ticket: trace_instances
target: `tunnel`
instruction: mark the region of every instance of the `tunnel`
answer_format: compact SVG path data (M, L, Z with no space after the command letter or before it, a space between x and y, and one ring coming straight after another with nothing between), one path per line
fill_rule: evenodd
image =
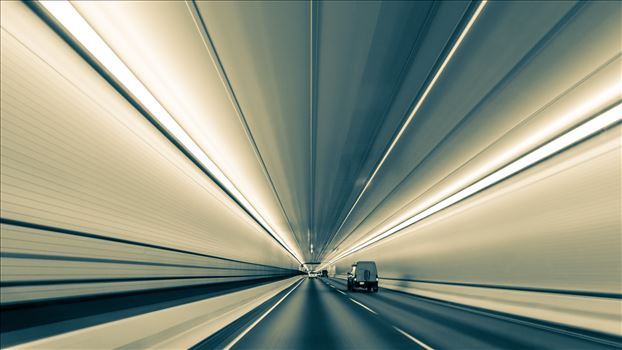
M0 348L29 349L622 349L622 2L616 1L42 1L1 1Z

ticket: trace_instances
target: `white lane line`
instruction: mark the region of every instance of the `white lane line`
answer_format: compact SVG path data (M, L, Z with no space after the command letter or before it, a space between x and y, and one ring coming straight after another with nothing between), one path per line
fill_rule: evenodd
M293 288L285 295L274 305L268 310L258 319L249 327L240 334L232 341L228 345L223 348L223 350L228 350L232 348L235 344L249 332L261 321L273 310L302 283L305 279L304 278L299 281L297 285Z
M412 341L416 343L420 346L427 350L432 350L434 349L404 331L397 327L393 326L393 328L403 335L408 338Z
M378 315L375 311L366 306L359 302L351 298L349 298L351 301L362 307L372 313Z
M434 304L457 309L471 313L479 314L485 316L520 324L553 332L578 338L614 347L619 347L619 343L606 340L594 337L560 329L515 318L495 314L480 310L478 310L468 307L463 307L446 302L433 300L425 297L412 294L410 295L418 299Z
M338 292L344 295L348 295L347 294L340 290L337 290Z

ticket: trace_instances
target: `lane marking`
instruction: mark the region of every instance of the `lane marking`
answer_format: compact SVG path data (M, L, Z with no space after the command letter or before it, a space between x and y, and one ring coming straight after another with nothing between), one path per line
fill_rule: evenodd
M520 324L549 331L556 333L578 338L614 347L619 347L619 343L586 335L573 332L527 321L507 316L500 315L480 310L474 309L468 306L464 307L457 305L449 304L450 302L437 301L413 294L409 294L410 296L423 301L438 305L461 310L470 313L478 314L489 317ZM516 315L520 318L525 316ZM399 294L405 293L397 291Z
M397 327L396 326L392 326L393 328L406 337L420 346L427 350L434 350L434 349L416 338ZM355 303L376 315L378 315L378 313L361 303L351 298L349 298L351 301ZM347 294L342 291L338 289L337 290L338 292L342 294L347 296Z
M351 301L362 307L372 313L376 315L378 315L375 311L366 306L359 302L351 298L349 298Z
M288 296L306 279L302 278L294 288L293 288L287 293L274 305L268 310L264 314L233 340L229 344L222 349L229 350L240 340L248 333L273 310Z
M395 326L393 326L393 328L406 337L412 341L416 343L420 346L427 350L432 350L434 349L404 331L399 328Z

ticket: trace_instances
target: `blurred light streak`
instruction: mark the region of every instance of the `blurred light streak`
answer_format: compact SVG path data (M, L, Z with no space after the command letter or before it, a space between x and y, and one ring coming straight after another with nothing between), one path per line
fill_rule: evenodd
M572 106L571 111L565 114L561 114L551 122L530 133L529 137L524 138L503 151L491 160L457 179L452 183L436 192L434 196L421 202L382 227L378 227L377 231L388 230L397 222L405 221L428 207L466 187L486 175L491 173L500 168L500 164L507 164L555 137L551 135L557 135L577 125L603 110L603 106L608 106L620 99L622 90L622 80L605 89L600 93L586 102L577 106Z
M452 47L439 68L409 114L406 120L391 143L365 184L354 203L340 225L335 232L335 236L339 232L349 217L360 200L394 148L425 101L430 92L445 69L447 65L459 47L488 2L487 0L482 0L465 27Z
M350 255L404 229L432 215L489 187L557 153L574 144L622 121L622 103L618 102L615 106L564 134L530 152L495 172L422 211L388 230L365 240L361 243L348 249L324 265L320 269L327 265L331 265L345 257ZM596 103L603 100L611 92L618 94L622 91L618 83L611 89L607 89L604 93L589 101L575 110L574 114L594 108Z
M262 227L302 264L303 260L300 254L289 245L268 223L218 167L184 130L131 71L112 50L68 1L64 0L60 1L38 1L92 56L138 100L165 129L190 152L227 191L259 222Z

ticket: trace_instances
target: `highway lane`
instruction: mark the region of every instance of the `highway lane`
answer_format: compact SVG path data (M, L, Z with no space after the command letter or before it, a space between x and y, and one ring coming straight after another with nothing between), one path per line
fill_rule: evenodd
M247 333L232 345L236 349L342 349L357 348L390 349L445 349L614 349L617 339L606 338L590 339L593 334L569 332L563 328L547 329L545 324L528 324L522 319L507 319L492 313L488 314L450 304L384 289L377 293L347 292L344 281L324 278L320 279L307 279L251 329L239 330Z
M587 339L594 334L588 333L576 333L555 327L544 329L551 324L537 323L529 324L520 318L504 318L497 314L484 312L451 304L381 288L378 294L356 293L348 293L350 297L378 312L381 317L434 348L462 349L466 348L477 349L612 349L614 340L609 338ZM346 290L345 281L334 279L325 281L338 290Z
M353 348L362 349L419 348L417 344L394 328L388 323L362 306L356 304L345 295L333 289L318 279L307 279L279 305L234 345L233 349L336 349Z
M88 327L112 322L131 317L135 317L152 312L216 297L243 290L268 284L279 280L279 278L260 279L207 285L202 285L136 292L132 292L76 298L18 305L3 306L0 315L0 347L3 348Z

